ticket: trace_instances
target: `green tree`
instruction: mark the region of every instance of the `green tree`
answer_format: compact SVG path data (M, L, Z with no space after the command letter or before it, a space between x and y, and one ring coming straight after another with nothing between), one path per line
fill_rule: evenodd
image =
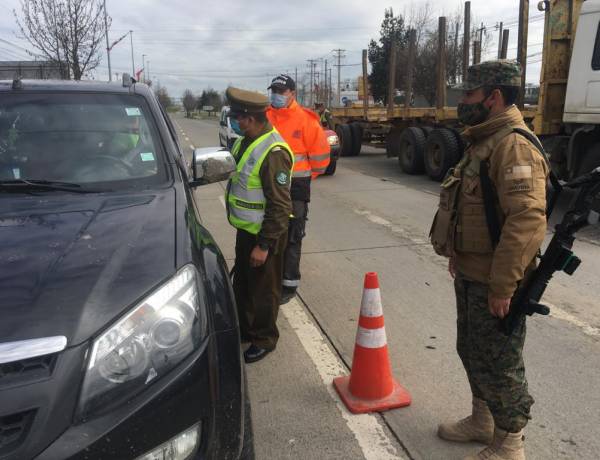
M223 105L223 100L221 94L217 91L211 88L203 90L203 91L197 102L197 108L202 111L202 107L208 106L212 106L214 111L219 111Z
M406 51L408 36L403 15L395 16L391 7L385 10L384 17L381 25L379 41L371 40L368 49L368 56L372 71L369 77L370 88L375 101L381 101L387 104L387 94L392 41L397 40L399 53ZM396 75L395 87L400 87L399 83L403 82L406 74L404 67L399 66Z

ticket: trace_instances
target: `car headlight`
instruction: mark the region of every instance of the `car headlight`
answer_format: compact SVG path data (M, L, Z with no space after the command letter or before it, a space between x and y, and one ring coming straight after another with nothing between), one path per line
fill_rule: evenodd
M333 145L337 145L339 142L338 136L336 135L331 135L327 137L327 140L330 146Z
M127 314L94 340L91 348L89 362L83 384L79 409L82 417L107 408L130 398L157 379L163 376L198 348L206 332L207 323L204 309L200 309L200 298L198 288L197 272L194 266L188 265L183 268L172 278L140 302Z

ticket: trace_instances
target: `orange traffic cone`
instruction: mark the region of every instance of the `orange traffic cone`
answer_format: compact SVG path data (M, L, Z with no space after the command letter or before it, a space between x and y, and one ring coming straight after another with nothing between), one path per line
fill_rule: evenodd
M349 410L354 413L377 412L405 406L411 404L411 395L392 377L384 324L384 320L377 272L365 274L364 288L361 306L361 310L352 364L351 375L334 379L334 386Z

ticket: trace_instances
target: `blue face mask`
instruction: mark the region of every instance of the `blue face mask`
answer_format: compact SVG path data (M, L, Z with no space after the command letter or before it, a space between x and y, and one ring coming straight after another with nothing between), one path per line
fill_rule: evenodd
M271 96L271 104L273 107L278 109L283 108L288 106L289 100L289 96L284 95L280 94L272 93Z
M241 136L243 136L244 135L237 120L233 118L230 118L230 124L233 131L237 134Z

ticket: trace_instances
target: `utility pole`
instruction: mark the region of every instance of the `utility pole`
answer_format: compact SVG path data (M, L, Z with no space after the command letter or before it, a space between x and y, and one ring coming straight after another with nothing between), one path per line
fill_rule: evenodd
M148 59L147 64L147 70L148 82L151 82L150 73L150 62Z
M330 67L329 74L329 91L328 108L331 108L332 104L333 95L332 76L332 70Z
M108 31L108 22L106 4L106 0L104 0L103 5L104 12L105 32L106 44L107 56L108 68L109 78L109 82L112 82L112 73L110 55L110 49Z
M393 114L394 106L394 100L396 85L396 68L397 64L398 44L397 39L393 38L391 46L391 52L389 69L388 80L387 109L388 117L391 118Z
M464 25L463 50L463 70L462 74L463 82L467 77L467 70L469 66L470 39L470 22L471 17L470 10L471 3L469 1L465 2Z
M132 67L132 78L135 78L135 70L134 55L133 40L132 35L133 37L133 32L131 29L130 32L131 51Z
M323 101L327 107L326 101L328 101L329 88L328 87L328 61L329 60L325 59L324 64L325 69L324 78L324 86L323 84L324 90L324 101Z
M314 106L313 95L314 89L313 80L314 72L313 74L314 66L316 64L315 60L311 59L308 60L310 67L310 79L309 96L310 106Z
M405 109L407 109L411 106L413 91L413 87L414 71L416 55L416 30L412 28L409 32L409 43L407 65L406 90L405 88Z
M146 83L147 78L146 77L146 66L145 59L146 55L144 53L142 56L142 60L143 78L143 83Z
M500 22L499 27L499 33L498 52L498 59L501 59L502 51L503 31L503 22Z
M363 108L364 118L368 119L369 98L368 71L368 57L367 50L363 48L362 53L362 60L363 92Z
M295 82L297 86L298 84L298 70L296 66L295 68Z
M338 54L336 54L337 60L337 100L335 106L339 107L341 103L341 60L345 51L346 50L338 49L333 51Z

